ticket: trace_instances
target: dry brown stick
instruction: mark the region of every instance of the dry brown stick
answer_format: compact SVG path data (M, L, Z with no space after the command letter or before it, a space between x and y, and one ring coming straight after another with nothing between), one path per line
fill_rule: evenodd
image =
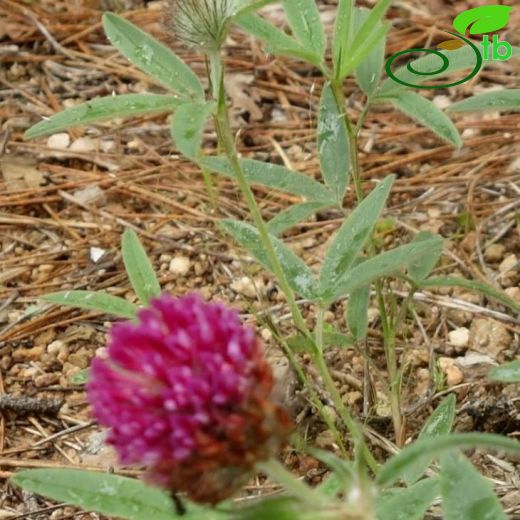
M58 413L63 404L63 400L59 399L44 399L7 394L0 396L0 411L12 411L19 414L50 414L54 415Z

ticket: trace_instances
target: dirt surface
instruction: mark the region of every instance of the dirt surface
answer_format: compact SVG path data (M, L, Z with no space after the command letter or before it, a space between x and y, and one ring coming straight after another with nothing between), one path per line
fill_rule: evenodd
M128 18L168 43L203 77L205 63L200 56L175 44L162 25L164 3L108 0L40 1L0 0L0 410L0 518L99 518L24 492L7 483L16 469L40 467L90 467L105 470L114 464L91 417L82 387L73 377L103 351L110 320L98 313L72 310L41 303L38 296L62 289L102 290L134 300L122 266L119 244L124 227L136 229L149 252L164 290L179 295L195 289L208 299L219 298L241 310L246 321L256 322L280 380L280 391L298 422L321 448L334 449L332 438L294 381L273 344L263 316L268 315L291 334L288 310L273 280L219 232L214 223L221 217L247 218L247 211L233 183L220 179L218 210L212 209L200 172L172 148L167 118L163 115L103 123L28 142L23 141L23 132L42 118L91 98L113 93L160 92L164 90L126 62L104 37L99 19L106 8L126 13ZM398 174L384 222L376 238L383 248L407 242L418 229L438 232L445 238L444 254L436 272L487 282L520 302L520 114L457 115L454 119L465 140L459 152L387 105L376 107L368 117L359 140L365 192L388 173ZM517 386L492 383L484 378L491 365L519 358L520 317L511 310L465 289L418 292L412 313L398 336L398 350L404 370L403 396L408 438L413 439L442 396L457 393L456 431L486 431L520 436L520 402ZM245 156L286 165L318 178L315 126L322 79L309 65L266 55L258 43L235 31L227 42L228 85L240 152ZM382 460L396 450L383 386L384 362L376 305L372 305L369 339L358 349L332 348L327 355L343 397L366 427L377 457ZM387 54L440 40L461 6L474 7L482 2L443 2L397 1L389 13L393 24ZM492 64L468 84L426 93L442 108L471 94L504 87L520 88L520 59ZM511 518L520 518L519 460L477 452L471 459L492 478ZM315 268L329 238L341 222L340 214L329 210L286 234L287 242ZM315 460L288 449L284 455L287 465L312 482L319 482L325 471ZM266 219L298 199L255 187ZM350 79L345 86L352 120L359 118L363 97ZM344 328L345 302L338 302L326 319ZM246 490L249 495L276 491L272 485L256 479ZM324 21L331 26L335 7L332 2L320 2ZM362 348L375 360L370 379L365 371ZM215 147L216 136L208 126L204 141L208 152ZM316 316L306 301L299 302L311 326ZM392 284L398 304L407 295L405 286ZM122 474L139 475L140 469L117 468ZM271 8L268 15L282 23L280 12ZM344 206L351 207L355 199L349 191ZM512 29L506 37L513 44L518 36Z

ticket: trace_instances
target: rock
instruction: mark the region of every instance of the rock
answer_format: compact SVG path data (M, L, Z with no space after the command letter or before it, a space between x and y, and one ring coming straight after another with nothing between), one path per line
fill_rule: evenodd
M461 327L454 330L450 331L448 335L448 339L450 344L456 347L467 347L469 340L469 330L465 327Z
M252 299L256 299L257 292L256 291L255 285L252 280L248 277L241 277L241 278L231 283L231 289L237 293Z
M189 271L191 267L191 262L189 258L185 256L175 256L170 262L169 267L169 271L180 276L186 275Z
M99 148L99 142L89 137L82 137L75 140L70 146L69 150L76 152L88 152L97 151Z
M38 388L50 386L54 384L58 384L60 379L60 373L47 373L35 377L34 382L34 387Z
M471 350L492 356L495 360L499 356L502 351L508 348L512 341L512 337L504 325L498 321L486 318L476 318L472 323L470 329L469 346Z
M64 150L68 148L70 144L70 137L68 133L62 132L64 133L60 133L54 134L48 137L47 142L47 147L52 149L59 150Z
M52 355L56 356L63 347L66 344L62 341L60 340L56 340L52 342L47 346L47 352Z
M84 347L75 352L69 355L68 360L69 363L81 369L85 369L89 366L90 358L91 357L89 353Z
M516 302L520 304L520 287L510 287L505 289L505 293L512 299L516 301Z
M485 260L489 262L497 262L502 260L505 254L505 245L496 243L490 245L485 251L484 256Z
M462 371L459 367L455 365L455 360L451 358L441 357L438 361L438 365L446 377L446 383L448 387L452 387L459 384L463 382L464 378L464 375Z
M499 270L501 273L505 273L514 269L518 269L518 259L515 254L508 254L500 264L499 266Z
M43 346L40 346L27 349L17 349L13 351L12 357L15 362L19 362L38 361L41 357L45 350Z
M105 204L107 199L105 194L103 190L97 185L90 185L74 191L73 195L77 200L83 204L92 204L92 203L96 206L101 206Z

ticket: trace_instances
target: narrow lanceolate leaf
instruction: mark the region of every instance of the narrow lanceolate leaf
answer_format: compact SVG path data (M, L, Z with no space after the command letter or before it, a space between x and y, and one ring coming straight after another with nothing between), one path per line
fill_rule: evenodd
M135 292L143 304L147 305L149 301L152 297L159 296L161 292L160 286L155 274L153 267L136 233L130 229L126 229L123 235L122 244L122 254L125 268L132 286Z
M429 507L436 498L440 496L439 478L434 477L423 480L408 488L392 490L379 496L376 503L376 516L377 520L422 520Z
M289 25L293 33L304 47L310 49L316 54L322 58L324 54L326 43L325 31L320 19L320 15L315 0L284 0L283 4L287 17Z
M330 206L330 204L319 202L307 202L294 205L281 212L269 221L267 225L269 232L275 236L279 235L288 229L304 221L315 213Z
M275 164L247 159L241 159L240 163L249 182L265 186L295 195L303 196L309 201L328 203L334 205L335 201L332 193L321 183L305 175L296 172ZM221 157L205 157L200 162L201 165L214 172L232 178L236 178L228 159Z
M520 383L520 360L516 360L508 363L503 364L497 367L492 368L488 374L488 378L494 380L500 381L508 383Z
M188 158L195 160L199 155L201 149L201 145L204 126L215 108L215 102L209 102L205 103L186 103L179 106L173 117L171 127L171 133L174 141L180 152Z
M347 61L351 49L350 44L352 33L354 18L353 14L354 10L354 0L339 0L334 29L334 34L332 43L332 47L335 75L336 79L340 79L340 72L342 68L342 63Z
M41 297L42 300L50 303L89 310L93 310L120 317L131 319L135 317L138 309L137 306L122 298L111 295L101 292L97 292L78 290L67 291L52 293Z
M343 198L348 184L350 169L350 151L344 114L340 111L330 84L328 82L323 89L320 101L317 134L317 140L319 157L322 173L326 184L334 194L339 206L342 206Z
M187 503L187 513L181 517L177 515L175 507L167 492L163 491L158 488L145 485L142 481L106 473L79 470L59 469L36 469L18 472L10 481L26 490L49 498L55 501L73 504L87 511L92 511L111 517L123 518L131 520L171 520L178 517L184 520L194 520L202 518L209 520L223 520L228 517L221 513Z
M346 314L349 330L356 342L357 341L361 341L366 337L368 330L368 308L370 300L370 286L367 285L352 292L349 298Z
M432 277L426 280L425 280L420 283L421 288L434 287L460 287L480 292L486 296L499 302L520 313L520 304L508 296L502 291L486 284L479 282L456 277Z
M452 112L497 110L500 111L520 111L520 89L503 89L505 90L494 91L474 96L459 102L453 104L446 109Z
M511 453L520 454L520 442L500 435L480 433L469 433L465 434L451 434L419 440L408 446L399 453L391 458L381 467L377 476L377 481L380 486L389 486L403 477L407 470L421 460L429 460L433 457L439 456L453 449L464 450L478 448L484 448L492 450L504 450Z
M321 294L324 301L331 302L346 295L350 294L357 289L367 285L380 278L397 274L408 266L410 262L419 257L424 255L428 255L431 249L437 246L438 239L430 239L416 244L414 243L401 246L394 249L378 255L363 262L346 272L339 278L334 286L329 286Z
M359 85L365 94L372 95L375 91L380 81L384 62L386 38L382 37L374 44L372 50L368 53L357 67L355 71L356 78ZM355 23L356 29L360 27L367 18L369 14L368 10L361 8L356 8L354 12L355 14ZM380 30L382 24L378 23L375 27Z
M106 13L103 17L103 24L105 32L112 43L127 59L166 87L178 93L184 97L202 101L204 97L204 90L198 78L184 62L172 51L153 37L125 19L113 13Z
M418 439L423 439L434 438L451 432L455 416L455 409L456 399L454 394L450 394L439 405L428 419L419 434ZM403 479L409 486L419 479L430 465L434 457L429 460L422 460L415 466L411 466L403 475Z
M173 112L183 100L175 96L143 94L129 94L118 96L109 96L98 98L68 109L53 116L31 127L25 134L25 139L31 139L63 130L71 127L90 124L100 121L121 117L128 117L151 113L168 112Z
M367 55L371 53L379 42L389 30L389 25L381 22L392 0L379 0L375 7L369 11L367 15L359 26L349 47L349 51L343 57L340 70L340 78L344 78L362 62Z
M267 52L277 55L289 56L306 61L314 65L319 66L322 60L322 57L289 36L259 16L248 14L240 15L235 18L235 22L249 34L254 36L263 42L266 48Z
M289 283L292 289L303 297L313 300L316 295L316 282L308 266L290 249L282 242L273 236L271 239L273 243L277 257L283 269ZM258 231L252 226L243 222L227 219L221 222L222 227L228 233L261 264L266 268L272 272L273 268L265 249L262 244Z
M431 251L430 255L421 257L410 263L408 267L408 274L411 279L418 284L428 276L437 263L442 252L443 242L439 240L436 249ZM414 238L413 243L437 237L433 233L425 231L420 231Z
M351 267L370 237L373 229L384 207L392 186L395 177L392 175L385 178L383 182L374 189L356 208L344 222L334 237L326 252L320 275L320 288L322 292L333 292L339 281Z
M395 97L388 99L392 104L401 111L414 119L431 130L440 137L454 145L457 149L462 146L462 139L456 127L446 114L439 109L436 105L424 97L414 92L408 91L401 93Z
M497 497L494 493L490 483L482 476L465 456L456 452L444 454L441 460L440 485L442 496L443 519L448 520L476 519L499 520L507 520L508 516L504 512Z

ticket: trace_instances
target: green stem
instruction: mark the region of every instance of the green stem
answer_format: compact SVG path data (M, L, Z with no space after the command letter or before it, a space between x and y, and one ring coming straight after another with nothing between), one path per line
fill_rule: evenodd
M340 394L333 380L323 355L323 334L324 312L324 308L319 308L317 313L316 336L316 341L317 349L314 358L314 362L319 372L325 387L329 393L334 404L347 430L357 446L362 447L367 462L373 471L376 472L378 468L378 464L364 442L363 435L359 427L350 414L346 406L343 402Z
M330 505L330 503L325 496L315 492L290 472L277 460L273 458L267 461L261 462L256 464L256 468L283 486L288 493L293 496L314 507L318 507L325 504Z
M396 440L400 439L401 433L400 389L395 348L395 330L391 325L389 321L383 294L383 289L381 281L376 281L375 286L378 305L383 328L384 346L386 358L388 374L390 382L390 398L393 423L395 432ZM358 145L357 136L365 118L370 104L370 99L367 103L356 128L354 129L347 114L345 106L345 99L341 83L336 80L332 80L331 85L338 107L338 111L344 115L351 155L351 171L355 190L358 203L364 199L364 194L361 182L361 176L358 158ZM368 249L369 256L373 256L375 252L373 241L370 242Z
M296 302L294 294L288 282L275 250L274 246L258 205L249 184L244 171L241 166L236 148L233 134L231 130L223 83L223 68L220 53L216 52L209 55L211 76L213 90L217 103L216 127L220 143L229 161L245 200L259 234L263 246L265 250L271 267L285 296L296 326L307 337L311 337L304 319Z

